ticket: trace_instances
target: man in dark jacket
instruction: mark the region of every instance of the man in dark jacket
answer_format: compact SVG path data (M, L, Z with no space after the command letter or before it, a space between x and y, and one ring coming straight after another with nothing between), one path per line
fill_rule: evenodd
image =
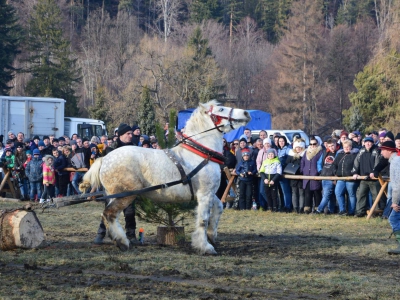
M133 133L132 137L131 142L133 145L138 146L140 142L141 133L140 128L138 125L134 125L132 128L132 133Z
M136 238L135 229L136 231L135 210L134 202L127 207L123 210L125 218L125 226L126 234L128 239L131 243L135 243L137 239ZM132 128L128 125L123 123L118 126L118 137L115 144L115 148L119 148L125 146L133 146L132 139ZM106 233L106 227L102 219L97 232L97 235L94 241L95 244L102 244ZM111 147L107 147L107 149L112 149ZM108 204L106 202L106 207Z
M372 137L366 137L364 140L364 146L359 152L354 162L353 168L351 172L353 175L354 180L357 180L361 176L370 176L376 166L377 166L381 159L379 148L375 145ZM372 195L372 199L375 199L377 196L379 188L379 182L372 180L361 180L357 196L356 212L355 217L362 217L366 215L367 205L367 198L370 191Z

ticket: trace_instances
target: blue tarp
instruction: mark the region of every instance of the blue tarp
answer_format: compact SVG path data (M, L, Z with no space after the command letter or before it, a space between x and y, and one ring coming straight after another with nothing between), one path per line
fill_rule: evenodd
M271 117L270 113L258 110L247 110L251 116L252 120L245 126L243 126L224 135L224 137L229 143L235 139L239 138L244 132L244 128L248 128L251 130L266 130L271 129ZM180 130L185 127L187 121L195 109L188 109L186 110L182 110L178 112L177 123L176 121L177 126L177 130Z

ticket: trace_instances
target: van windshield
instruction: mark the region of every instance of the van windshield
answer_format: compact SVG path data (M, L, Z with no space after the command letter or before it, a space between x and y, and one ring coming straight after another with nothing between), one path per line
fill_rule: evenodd
M90 140L92 137L93 136L97 136L99 137L103 135L103 130L101 125L83 124L78 124L78 135L83 138L86 138Z

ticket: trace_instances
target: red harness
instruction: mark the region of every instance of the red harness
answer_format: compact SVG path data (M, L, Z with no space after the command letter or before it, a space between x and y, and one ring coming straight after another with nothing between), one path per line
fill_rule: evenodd
M204 146L196 141L187 136L187 135L183 134L184 140L181 145L181 146L198 155L203 158L205 158L217 163L221 165L225 164L225 158L222 153L216 151Z
M206 112L210 117L218 131L222 133L223 131L220 130L218 125L220 125L221 121L224 119L228 120L230 122L230 126L233 131L235 129L232 124L232 121L236 119L232 119L233 107L230 111L228 117L217 115L212 113L213 107L211 104L209 111L207 112Z

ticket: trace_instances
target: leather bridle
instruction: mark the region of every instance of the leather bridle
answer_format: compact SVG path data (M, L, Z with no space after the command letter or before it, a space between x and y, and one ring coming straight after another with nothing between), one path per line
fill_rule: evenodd
M233 118L232 117L233 109L232 107L230 111L228 117L217 115L212 112L214 107L214 106L211 105L208 111L206 112L210 117L215 127L218 131L222 133L223 131L220 130L221 125L220 124L223 119L225 119L229 121L229 124L232 130L236 129L233 126L232 121L237 121Z

